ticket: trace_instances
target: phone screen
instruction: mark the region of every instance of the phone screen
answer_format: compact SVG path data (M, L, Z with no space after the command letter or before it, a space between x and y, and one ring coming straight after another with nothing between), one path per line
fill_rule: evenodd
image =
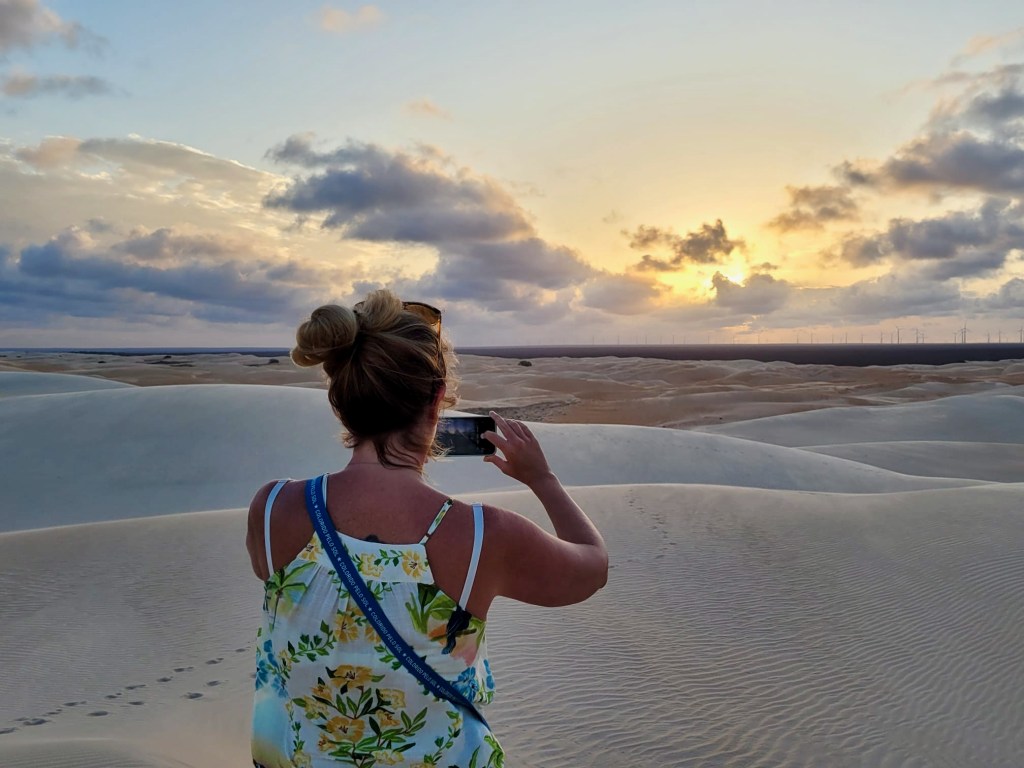
M495 446L480 435L485 432L495 430L494 420L488 416L460 416L458 417L442 417L439 421L437 429L437 440L447 451L447 455L454 456L473 456L494 454Z

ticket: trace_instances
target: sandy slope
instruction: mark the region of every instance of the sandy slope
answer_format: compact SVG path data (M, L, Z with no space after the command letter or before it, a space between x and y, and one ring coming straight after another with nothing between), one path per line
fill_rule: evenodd
M247 385L206 385L131 388L0 399L0 452L8 458L0 467L0 484L10 499L0 513L0 530L14 530L110 519L246 506L256 488L275 477L307 477L339 467L348 456L339 439L341 433L321 390ZM681 482L848 492L877 492L963 485L976 481L911 477L847 460L724 436L644 427L540 424L537 429L563 482L574 485ZM515 487L513 481L477 459L450 459L429 469L432 480L456 493Z
M1019 692L1024 682L1020 588L1024 577L1024 484L852 496L681 485L592 487L574 492L607 535L614 567L609 586L590 603L556 612L502 601L491 613L490 643L500 694L488 715L517 766L698 765L745 766L1011 765L1024 751L1024 734L1019 727ZM241 542L244 512L179 515L0 535L0 561L22 598L0 604L0 650L7 672L0 722L15 730L0 737L0 766L53 766L245 764L253 633L259 605L259 583L249 574ZM505 493L486 498L539 518L536 505L526 493ZM104 737L83 753L79 738Z
M1024 444L936 441L902 441L859 443L809 447L805 450L846 459L906 474L941 477L953 476L999 482L1024 482Z
M771 417L713 427L698 428L703 431L785 446L806 446L872 442L917 440L985 442L1019 444L1024 443L1024 432L1019 428L1024 419L1024 387L1015 387L1004 392L953 396L934 401L879 408L836 408L820 411Z

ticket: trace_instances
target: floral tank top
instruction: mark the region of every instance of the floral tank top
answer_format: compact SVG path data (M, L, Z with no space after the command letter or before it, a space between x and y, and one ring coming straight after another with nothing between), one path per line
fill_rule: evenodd
M262 623L257 633L252 745L253 764L265 768L318 768L338 765L479 768L502 768L505 754L487 726L454 704L432 695L390 652L347 591L314 530L311 540L292 562L274 572L265 583ZM452 504L448 499L419 543L398 545L364 541L339 533L342 543L386 615L413 650L477 706L491 702L495 684L486 657L485 622L470 615L434 583L424 546ZM265 533L269 533L270 511L282 481L268 498Z

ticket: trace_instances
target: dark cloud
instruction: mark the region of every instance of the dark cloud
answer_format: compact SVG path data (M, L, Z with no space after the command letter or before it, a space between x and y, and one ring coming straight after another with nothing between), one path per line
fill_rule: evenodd
M581 302L583 306L599 309L616 315L634 315L646 313L655 309L660 299L669 291L668 287L654 280L641 275L602 273L586 283L582 290Z
M853 266L866 266L890 259L896 262L927 262L922 269L929 279L939 280L982 275L1003 267L1010 253L1024 248L1024 211L1020 204L1001 199L990 199L973 211L953 211L938 217L920 220L893 219L885 232L872 235L850 235L840 245L838 255Z
M634 232L623 231L629 239L629 246L636 250L644 250L650 248L665 248L673 254L670 258L664 259L645 254L635 268L642 270L663 271L677 271L687 263L706 264L719 263L722 258L731 254L733 250L744 247L744 241L740 239L730 239L720 218L713 224L705 223L698 229L681 236L669 230L641 224Z
M42 77L28 74L14 74L4 78L0 91L8 97L21 98L32 98L45 95L55 95L73 99L79 99L89 96L104 95L114 93L114 89L108 81L94 76L81 76L59 75Z
M952 283L930 281L920 274L894 272L876 279L863 281L838 289L833 289L826 292L828 299L819 309L819 319L827 317L834 324L851 324L911 316L934 316L958 313L963 306L959 289Z
M326 213L321 225L327 228L344 228L347 237L380 242L416 242L430 244L461 242L498 241L533 235L533 229L525 213L507 192L492 181L463 172L451 173L432 158L399 152L391 153L375 145L351 143L332 152L320 153L312 149L308 137L293 137L269 153L275 159L309 168L326 167L322 172L295 181L285 190L268 196L266 203L270 208L282 208L301 214Z
M1024 278L1014 277L1007 281L994 293L982 300L981 309L989 311L998 310L1008 310L1015 319L1020 321L1024 307Z
M942 100L929 119L922 134L900 148L890 157L879 163L845 162L835 170L845 184L887 190L917 189L936 195L962 191L975 191L987 194L1021 194L1024 190L1024 64L1002 65L983 73L950 73L931 84L941 87L956 86L959 92Z
M262 324L293 320L321 296L325 275L309 268L267 258L252 252L244 253L237 243L228 243L219 248L210 245L216 238L208 237L202 254L196 254L196 237L177 238L166 230L123 240L102 248L78 230L70 229L42 244L25 246L15 258L10 252L0 263L0 317L23 319L30 317L38 323L50 315L65 317L109 317L143 319L159 316L192 317L211 320ZM158 251L160 264L145 263Z
M129 237L112 245L110 250L114 253L130 255L143 262L166 262L189 258L209 260L216 260L228 257L248 257L252 255L251 246L217 235L180 235L167 227L149 232L134 233Z
M752 315L763 315L773 313L785 305L792 292L791 284L767 274L754 274L749 276L744 284L734 282L720 272L716 272L712 279L712 284L715 292L714 303L719 306L737 312Z
M937 134L918 139L903 147L896 155L875 167L846 163L837 170L840 176L850 184L882 188L905 189L917 188L927 191L969 190L993 194L1024 194L1024 148L1011 140L982 137L965 130L949 134Z
M437 266L414 286L416 291L451 301L474 300L494 311L531 311L545 305L552 293L587 281L596 272L570 249L550 244L538 236L529 217L508 192L495 181L459 167L435 149L423 146L415 153L389 151L376 145L351 142L327 152L314 149L311 136L293 136L267 153L271 158L314 171L307 176L294 178L289 186L266 197L266 207L291 211L301 216L322 215L322 227L339 230L346 239L426 245L437 250Z
M790 186L786 188L790 198L789 209L768 222L768 226L784 232L803 229L820 229L829 222L856 220L859 215L859 208L848 187L841 186L795 187Z

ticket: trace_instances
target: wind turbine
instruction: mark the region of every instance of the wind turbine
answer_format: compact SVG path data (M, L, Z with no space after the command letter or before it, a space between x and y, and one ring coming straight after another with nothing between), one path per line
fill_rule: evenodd
M901 329L898 325L896 328L896 342L897 344L901 343L900 340L900 333Z
M960 329L961 339L961 344L966 344L967 332L968 334L969 330L965 325Z

